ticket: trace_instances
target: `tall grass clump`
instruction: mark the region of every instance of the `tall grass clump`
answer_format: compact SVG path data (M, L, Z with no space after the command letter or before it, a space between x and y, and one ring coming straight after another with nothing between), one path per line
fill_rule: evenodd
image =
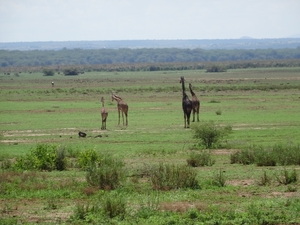
M224 127L217 125L212 121L208 121L210 122L205 122L198 125L193 126L192 128L194 132L194 138L198 140L199 140L199 146L203 146L207 149L212 149L212 148L220 146L222 140L229 135L232 131L232 126L228 125Z
M212 166L215 162L215 161L212 157L212 156L211 152L204 150L203 149L200 153L196 152L191 152L188 159L187 160L188 165L193 167L206 166Z
M295 169L293 171L289 171L286 169L285 169L278 175L276 175L276 178L279 183L282 184L286 185L297 182L298 178L298 175Z
M152 168L150 172L150 179L153 189L158 190L167 190L183 188L198 188L198 182L196 179L196 173L192 168L185 165L181 165L167 164L160 163L157 167Z
M109 156L100 156L100 160L96 163L92 164L92 162L90 165L87 169L86 179L89 184L103 190L113 190L119 187L124 179L125 177L124 162L121 160L108 155Z
M224 173L225 172L220 169L217 173L214 174L212 181L212 185L219 187L224 187L226 184L226 178Z
M84 204L80 203L75 206L74 212L69 221L75 224L80 224L83 222L94 224L111 224L111 219L123 220L126 214L126 201L124 197L120 194L111 192L108 192L95 197L97 198L88 204Z
M22 157L16 159L16 162L14 166L18 169L27 170L44 170L48 171L57 170L65 170L66 168L67 163L65 155L65 150L63 147L54 145L52 144L38 144L35 148L31 149L31 150L26 156Z

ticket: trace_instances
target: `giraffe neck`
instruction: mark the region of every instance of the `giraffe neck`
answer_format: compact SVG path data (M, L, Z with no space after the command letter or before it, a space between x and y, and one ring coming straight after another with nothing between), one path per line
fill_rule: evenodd
M190 92L192 96L195 96L195 94L192 89L191 86L189 86Z
M118 103L123 99L115 95L112 95L113 99L117 101Z
M185 89L184 78L183 77L181 78L182 88L183 96L185 97L186 96Z

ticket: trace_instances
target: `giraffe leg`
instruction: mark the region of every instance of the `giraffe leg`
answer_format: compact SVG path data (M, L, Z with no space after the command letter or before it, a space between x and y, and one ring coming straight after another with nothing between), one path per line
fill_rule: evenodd
M118 112L118 125L120 125L120 109Z
M184 128L186 128L186 114L184 114Z
M128 115L129 114L125 113L126 119L126 126L128 126Z
M193 110L193 118L192 122L196 121L195 120L195 110Z

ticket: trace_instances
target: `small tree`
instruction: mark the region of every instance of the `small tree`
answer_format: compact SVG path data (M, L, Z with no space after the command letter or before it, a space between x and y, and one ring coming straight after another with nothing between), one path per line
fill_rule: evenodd
M78 69L76 68L67 68L69 69L64 69L63 73L64 73L65 76L69 76L78 75L79 73Z
M45 68L44 70L43 68L43 72L44 76L54 76L54 74L55 74L53 69L49 69Z
M232 132L232 127L228 125L224 127L219 126L214 123L213 121L209 121L197 126L193 126L192 128L194 131L194 138L200 140L200 144L205 146L205 148L209 149L213 148L214 145L219 143L223 139Z

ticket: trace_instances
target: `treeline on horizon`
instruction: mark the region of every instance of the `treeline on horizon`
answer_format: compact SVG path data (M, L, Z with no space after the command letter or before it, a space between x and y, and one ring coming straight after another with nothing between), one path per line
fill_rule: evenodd
M3 69L7 69L15 67L35 67L77 65L77 66L81 65L85 66L92 65L131 64L143 64L172 63L184 62L189 63L212 62L237 61L283 60L296 59L300 59L300 47L293 49L263 49L247 50L241 49L229 50L221 49L215 50L193 49L166 48L160 49L149 48L135 49L130 49L126 48L122 49L100 49L96 50L70 49L63 49L58 51L52 50L48 50L42 51L38 50L28 51L17 51L0 50L0 67Z

